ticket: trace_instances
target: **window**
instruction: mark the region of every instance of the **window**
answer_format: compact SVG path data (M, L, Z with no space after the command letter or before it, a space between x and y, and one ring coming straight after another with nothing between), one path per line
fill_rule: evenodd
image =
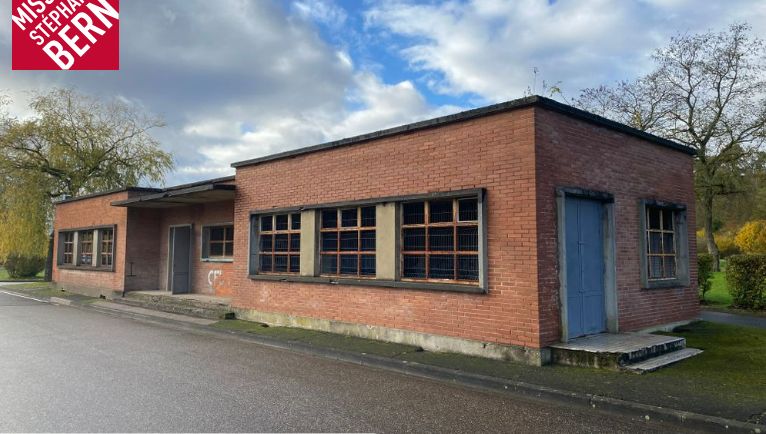
M61 259L60 263L66 265L74 265L74 248L75 232L62 232L60 235L60 239L62 246L62 252Z
M299 213L293 214L282 214L262 216L258 217L258 272L263 273L300 273L300 239L301 217Z
M371 206L335 209L325 209L321 211L320 248L320 269L322 275L366 278L375 277L376 273L376 206Z
M475 283L479 282L479 227L478 198L440 199L403 203L401 207L402 211L401 240L401 267L403 279L418 280L445 280L457 282Z
M100 259L99 264L103 267L112 267L114 263L113 260L114 238L114 229L100 229Z
M79 242L79 260L78 265L87 266L93 266L93 240L94 232L91 230L87 231L81 231L78 236Z
M233 225L207 226L203 228L202 260L230 260L233 258L234 242L234 230Z
M675 228L676 212L672 210L653 206L646 206L646 237L647 271L649 280L656 280L677 279L676 235Z

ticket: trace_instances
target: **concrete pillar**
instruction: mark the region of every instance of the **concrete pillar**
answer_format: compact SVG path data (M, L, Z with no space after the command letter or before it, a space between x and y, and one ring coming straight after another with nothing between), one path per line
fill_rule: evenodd
M385 203L376 205L376 275L377 279L386 280L396 280L398 263L397 246L397 235L398 231L397 216L397 208L395 203Z
M319 252L318 239L318 211L314 210L309 210L301 212L301 226L300 275L311 277L319 275L319 260L318 256Z
M101 230L94 230L93 232L92 263L91 265L95 266L99 266L100 264L101 248L100 250L101 238Z

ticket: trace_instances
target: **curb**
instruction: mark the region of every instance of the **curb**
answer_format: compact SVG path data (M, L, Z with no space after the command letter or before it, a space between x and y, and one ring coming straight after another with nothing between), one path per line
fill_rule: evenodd
M319 347L295 341L287 341L230 330L218 330L213 328L161 318L88 305L57 297L41 297L40 301L93 311L113 316L134 318L161 325L172 326L183 329L212 335L234 337L242 341L254 343L273 348L300 353L377 369L382 369L416 377L502 393L508 393L528 398L558 402L605 411L615 411L632 415L647 420L653 419L666 422L679 423L689 428L701 430L752 433L766 433L766 425L744 422L736 420L628 401L585 393L566 391L518 381L504 379L452 369L428 365L364 353L355 353ZM5 293L25 297L27 296L2 288Z

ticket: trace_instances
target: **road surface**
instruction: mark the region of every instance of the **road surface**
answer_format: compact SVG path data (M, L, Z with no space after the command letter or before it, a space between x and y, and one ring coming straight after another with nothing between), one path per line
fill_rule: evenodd
M664 432L679 431L679 427L622 415L468 388L267 347L230 337L64 306L58 306L0 293L0 431L28 432L33 431L158 431L344 431L367 432Z

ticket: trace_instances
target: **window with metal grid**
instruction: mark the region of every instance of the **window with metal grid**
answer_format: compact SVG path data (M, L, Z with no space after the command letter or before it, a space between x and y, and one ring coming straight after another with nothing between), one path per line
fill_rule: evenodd
M440 199L403 203L401 207L401 236L402 242L401 266L403 279L446 281L476 284L479 279L479 225L478 200L474 198L459 198L455 199Z
M372 278L376 276L376 206L368 206L364 207L325 209L321 211L320 248L320 271L322 275L333 276Z
M259 216L259 235L258 240L259 246L258 269L259 273L285 273L296 274L300 272L300 213L282 214Z
M78 240L79 239L80 256L78 265L89 266L93 266L93 238L94 232L91 230L79 232Z
M234 230L233 225L222 225L218 226L208 226L204 228L204 234L203 239L205 244L203 247L203 259L232 259L234 246Z
M676 212L670 209L658 207L646 206L646 235L648 276L649 280L665 280L677 278L676 229L675 221L676 219Z
M74 265L74 246L75 232L63 232L60 236L61 241L63 246L62 250L61 264L68 265Z
M100 229L100 266L105 267L113 267L114 243L114 229Z

